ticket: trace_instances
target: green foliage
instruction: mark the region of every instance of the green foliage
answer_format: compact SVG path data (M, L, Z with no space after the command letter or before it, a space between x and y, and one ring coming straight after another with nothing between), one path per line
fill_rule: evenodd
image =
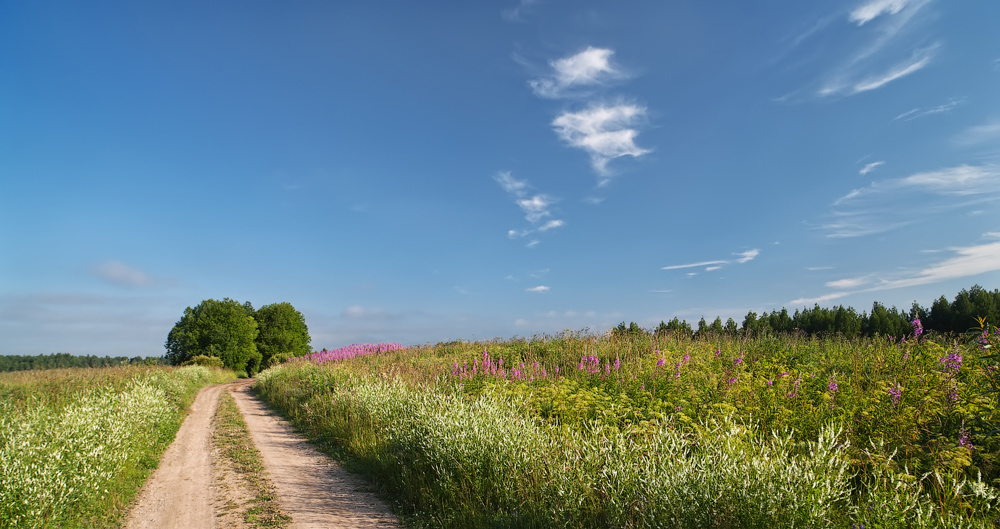
M243 305L226 297L222 302L212 299L205 300L193 308L187 306L183 315L169 333L165 346L167 351L166 358L172 365L179 365L198 355L220 358L225 367L238 371L245 370L252 374L259 368L261 357L255 342L258 335L257 323L253 316L253 310L249 303Z
M259 331L256 341L257 348L261 355L260 366L269 367L277 363L271 359L281 355L288 357L304 356L312 351L310 345L311 339L303 315L289 303L283 302L264 306L255 312L255 317Z
M223 368L224 366L222 360L218 357L202 355L197 355L181 363L181 366L194 365L199 365L209 367L214 367Z

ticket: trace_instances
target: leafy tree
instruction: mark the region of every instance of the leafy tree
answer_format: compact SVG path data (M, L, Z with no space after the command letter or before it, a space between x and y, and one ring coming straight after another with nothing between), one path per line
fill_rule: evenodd
M725 327L725 332L727 335L734 336L738 332L738 328L737 324L733 318L728 318Z
M199 355L218 357L225 367L238 371L245 371L252 376L260 365L261 355L257 349L255 341L258 335L258 327L253 315L253 310L249 303L243 305L226 297L222 302L212 299L205 300L193 308L187 306L183 315L170 332L165 344L167 360L174 365L179 365Z
M303 315L287 302L283 302L262 306L255 314L259 332L256 341L257 348L261 355L261 366L269 367L274 363L270 360L280 355L287 357L302 356L311 353L311 339Z

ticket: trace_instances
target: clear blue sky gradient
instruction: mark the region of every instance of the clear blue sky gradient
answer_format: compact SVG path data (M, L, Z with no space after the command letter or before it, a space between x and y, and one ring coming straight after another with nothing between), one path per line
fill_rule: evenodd
M228 297L260 305L288 300L305 314L316 349L370 341L428 342L518 336L586 328L600 332L624 320L650 327L673 317L742 320L746 312L843 304L867 311L875 300L905 308L977 284L993 289L1000 280L1000 2L927 0L704 2L695 0L618 2L513 0L473 2L0 2L0 354L162 355L166 335L185 309L205 299Z

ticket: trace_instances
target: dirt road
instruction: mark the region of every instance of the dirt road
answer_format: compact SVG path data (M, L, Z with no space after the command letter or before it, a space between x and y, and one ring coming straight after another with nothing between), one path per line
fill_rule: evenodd
M146 483L126 522L126 529L157 529L164 528L205 529L219 527L215 506L225 504L228 499L217 497L231 488L212 485L211 421L219 395L224 391L230 391L235 399L276 490L281 509L291 515L291 529L322 528L381 528L400 527L399 522L384 503L366 488L365 484L308 444L302 437L294 433L290 425L265 407L250 391L251 380L208 387L200 391L174 442L163 455L159 467Z

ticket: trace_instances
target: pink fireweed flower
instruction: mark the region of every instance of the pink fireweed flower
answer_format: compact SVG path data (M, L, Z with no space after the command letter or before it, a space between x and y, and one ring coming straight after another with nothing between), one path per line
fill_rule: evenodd
M913 330L914 337L918 337L922 335L924 331L922 324L919 318L915 318L911 323Z
M736 377L732 377L728 379L727 382L730 385L732 385L736 383L737 379Z
M772 386L773 386L773 381L771 380L767 380L766 382L769 387Z
M835 396L839 388L835 374L830 379L828 383L828 389L831 394Z
M690 361L690 355L685 355L683 358L683 360L685 363L689 363Z
M715 358L717 359L720 357L721 353L721 349L716 349L715 353Z
M620 369L620 360L617 356L614 365L614 370L617 371Z
M902 389L897 382L895 386L888 389L888 393L891 399L892 405L894 407L898 406L901 403Z
M740 365L743 361L744 360L740 357L738 357L733 361L734 365Z
M939 358L939 360L943 365L943 370L952 376L956 376L960 371L962 364L962 355L958 352L952 352L944 357Z
M656 362L656 366L658 367L662 367L665 363L665 359L662 357Z

